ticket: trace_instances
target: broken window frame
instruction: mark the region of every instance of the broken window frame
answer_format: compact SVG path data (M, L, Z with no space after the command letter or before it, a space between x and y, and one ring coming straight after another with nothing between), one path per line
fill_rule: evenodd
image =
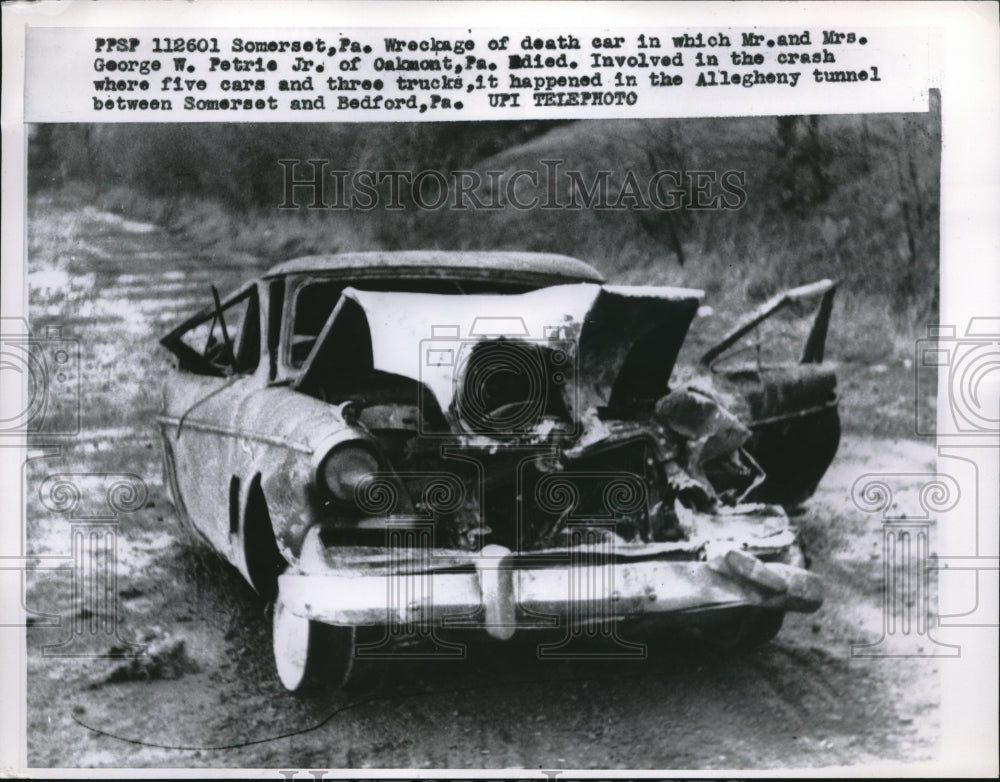
M714 372L716 364L728 357L732 348L744 337L779 312L794 304L816 298L820 298L810 331L799 359L799 364L822 363L824 356L825 346L834 297L839 283L828 278L819 281L783 291L765 302L730 331L717 343L702 355L698 363L699 367ZM758 349L757 362L761 363Z
M247 308L238 333L233 340L232 349L235 366L222 366L206 356L207 346L201 351L184 341L184 336L211 320L210 335L215 331L219 314L214 301L178 326L161 339L160 343L178 358L180 370L201 376L222 377L253 374L259 366L262 349L263 332L260 314L260 298L256 282L243 286L220 301L223 318L227 310L247 300Z

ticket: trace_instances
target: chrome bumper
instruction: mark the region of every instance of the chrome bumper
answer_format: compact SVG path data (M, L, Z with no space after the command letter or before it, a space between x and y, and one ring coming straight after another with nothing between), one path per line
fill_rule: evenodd
M516 630L559 626L565 622L585 625L649 615L666 615L722 608L753 607L809 613L818 609L824 600L821 579L806 570L788 565L763 562L749 553L735 549L713 555L706 561L666 561L654 558L637 561L574 561L571 551L563 564L533 565L530 559L497 546L488 546L463 567L450 562L450 569L402 567L397 572L373 572L364 568L319 572L290 572L279 577L279 587L284 604L292 613L325 623L339 625L431 625L441 627L484 629L496 638L509 638Z

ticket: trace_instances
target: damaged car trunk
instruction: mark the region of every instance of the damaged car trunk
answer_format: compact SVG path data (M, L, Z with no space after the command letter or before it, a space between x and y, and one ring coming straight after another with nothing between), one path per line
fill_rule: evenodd
M418 615L434 623L482 610L478 622L498 638L532 626L531 616L581 611L571 598L572 562L567 569L566 552L585 559L586 582L616 585L575 599L604 604L589 611L609 621L620 616L719 609L746 603L758 609L743 617L731 638L765 640L778 631L784 610L816 610L822 600L818 581L805 571L793 528L781 506L763 503L769 479L750 447L768 444L769 429L754 431L723 407L710 389L693 385L669 390L669 378L702 294L690 290L582 284L550 287L516 296L489 295L458 297L346 289L320 334L295 386L301 393L336 402L374 439L370 462L340 486L329 520L313 533L313 568L326 573L359 567L391 577L403 559L413 571L440 576L427 582L434 605L396 606L399 623ZM458 588L446 579L464 571L477 577L480 590L449 610L447 597ZM365 625L385 614L379 604L370 611L314 615L323 620ZM506 572L506 594L490 593L482 579L485 572ZM756 386L748 396L757 423L774 410L755 401ZM720 582L754 594L753 601L720 587ZM385 550L387 528L396 532L394 551ZM400 546L400 530L423 529Z
M674 368L703 293L681 288L606 285L589 266L560 256L495 255L482 259L508 268L492 279L460 254L390 254L301 259L188 321L164 340L190 372L211 368L166 391L161 419L168 477L179 510L266 595L275 597L274 647L279 676L292 691L318 679L345 682L360 651L358 628L381 628L383 644L431 638L440 630L483 631L499 639L534 630L611 635L624 619L698 626L718 642L741 648L776 635L786 611L814 611L822 604L822 584L808 570L785 508L808 498L834 455L838 433L834 376L820 364L834 285L826 281L789 292L768 303L726 337L684 381ZM777 312L818 295L822 299L800 363L725 363L720 358ZM228 535L212 526L220 492L207 476L217 466L230 500ZM232 369L215 370L212 333L218 321ZM394 283L363 275L375 262L395 271ZM224 316L243 300L253 304L235 329ZM180 345L207 324L204 352ZM324 275L353 263L354 281ZM513 278L528 269L545 283ZM202 459L205 447L217 448L215 462Z
M576 285L552 287L518 296L459 297L346 290L319 339L296 386L303 393L349 403L351 415L376 438L383 471L358 484L350 506L362 527L373 509L367 495L392 489L396 505L381 510L381 516L415 515L434 519L437 542L473 551L492 543L523 552L562 544L569 531L588 521L624 542L674 541L680 536L667 490L665 466L678 460L683 441L653 418L699 298L695 292ZM350 527L340 515L332 526L348 540ZM402 340L400 334L427 335L422 339Z
M839 435L832 371L816 366L816 348L810 348L802 366L728 369L716 381L723 394L740 393L750 414L747 426L723 406L710 384L692 384L668 392L668 382L684 338L700 302L701 292L681 289L576 285L551 287L521 295L461 297L347 289L325 325L294 387L303 393L347 405L350 415L376 438L380 470L367 474L330 527L332 535L348 541L352 530L381 529L366 514L419 516L434 520L438 544L473 550L492 543L523 552L560 544L586 521L626 543L672 542L687 537L674 503L700 512L751 501L793 505L810 495L833 455ZM392 491L392 507L371 505L367 494ZM720 344L719 354L750 329L743 325ZM809 337L826 326L827 308ZM713 349L703 362L708 367L717 354Z

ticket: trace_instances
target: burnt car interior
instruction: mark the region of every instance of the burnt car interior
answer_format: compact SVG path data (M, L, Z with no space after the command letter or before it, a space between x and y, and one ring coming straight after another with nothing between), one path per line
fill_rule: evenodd
M752 434L748 447L767 476L750 498L795 507L812 495L838 449L840 433L835 369L822 361L837 283L825 280L786 291L768 300L701 357L700 368L711 373L713 384L749 424Z

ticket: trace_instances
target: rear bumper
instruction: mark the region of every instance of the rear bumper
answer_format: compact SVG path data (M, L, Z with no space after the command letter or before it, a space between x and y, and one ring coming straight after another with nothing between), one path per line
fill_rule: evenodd
M632 618L678 615L716 609L751 607L788 611L813 612L823 603L823 588L819 577L800 568L776 563L765 564L751 554L734 549L702 561L648 559L633 561L568 561L560 565L535 566L499 547L489 546L469 566L444 569L405 567L390 573L340 569L335 572L289 573L278 578L282 601L291 613L325 623L339 625L420 625L447 628L483 629L497 638L509 638L516 630L549 628L566 624L587 625Z

